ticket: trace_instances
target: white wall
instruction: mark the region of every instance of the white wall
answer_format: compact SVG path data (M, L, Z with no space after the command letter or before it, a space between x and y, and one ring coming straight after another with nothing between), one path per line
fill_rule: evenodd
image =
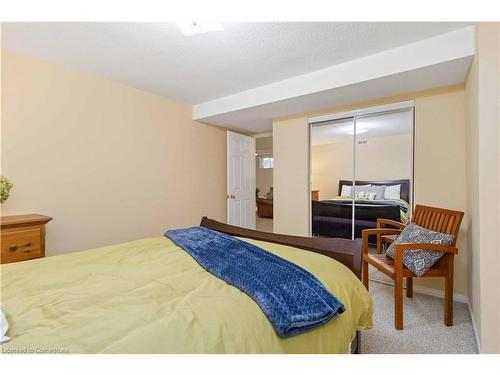
M2 173L15 183L10 197L2 206L2 215L33 213L45 214L54 218L47 226L47 255L53 255L153 236L162 236L165 229L198 224L203 215L224 221L226 216L226 134L224 130L192 121L192 106L171 100L63 66L2 49L2 137L1 141Z
M500 130L500 23L477 23L476 28L476 54L466 82L466 114L467 136L466 140L467 166L467 204L469 215L469 223L470 239L469 243L470 259L470 299L474 321L478 331L481 353L500 353L500 245Z
M309 147L308 136L309 130L307 116L293 119L281 121L273 121L273 142L274 170L273 174L274 184L274 213L273 228L275 233L280 233L304 236L309 236L310 228L310 214L309 175Z

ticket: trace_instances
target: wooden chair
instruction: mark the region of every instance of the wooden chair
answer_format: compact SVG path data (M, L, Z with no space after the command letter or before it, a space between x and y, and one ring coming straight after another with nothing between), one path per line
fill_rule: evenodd
M377 234L377 242L376 240L377 248L377 254L381 254L384 249L385 245L390 245L396 238L398 234L389 234L385 235ZM392 220L382 218L378 218L376 223L377 229L386 228L390 227L399 229L401 232L406 226L406 224Z
M385 241L394 240L390 236L397 236L403 228L398 224L398 229L390 228L381 228L362 230L363 252L362 277L364 285L368 289L369 285L368 276L368 265L370 264L394 280L395 318L395 329L403 330L403 278L406 278L406 294L409 298L413 297L413 278L416 277L410 270L403 265L403 251L416 249L441 251L446 254L421 277L445 277L444 325L453 326L453 283L454 255L459 252L455 246L459 230L464 213L445 209L416 205L413 215L412 222L422 227L435 231L454 235L455 239L450 246L424 243L403 243L395 246L394 259L380 253L372 254L368 253L368 236L377 235L377 249ZM384 224L395 224L393 223L380 223Z

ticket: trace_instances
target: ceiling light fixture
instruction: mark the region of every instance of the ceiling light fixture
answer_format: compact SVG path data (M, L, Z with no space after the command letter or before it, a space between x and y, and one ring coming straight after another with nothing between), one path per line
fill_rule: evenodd
M219 31L223 30L222 24L215 22L176 22L181 31L184 35L189 36L197 34L201 34L214 31Z
M368 130L361 128L357 128L356 131L356 135L364 133L366 133ZM346 134L354 135L354 131L350 131Z

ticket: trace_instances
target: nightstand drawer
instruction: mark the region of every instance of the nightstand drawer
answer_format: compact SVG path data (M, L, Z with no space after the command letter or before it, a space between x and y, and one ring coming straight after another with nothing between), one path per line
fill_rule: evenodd
M1 233L0 238L1 242L0 261L1 264L10 263L44 257L45 255L45 232L46 224L53 219L50 217L37 214L28 214L24 215L2 216L0 222Z
M42 257L41 245L42 237L42 231L40 226L32 226L30 227L25 227L6 229L3 230L0 236L1 240L1 263L3 264Z

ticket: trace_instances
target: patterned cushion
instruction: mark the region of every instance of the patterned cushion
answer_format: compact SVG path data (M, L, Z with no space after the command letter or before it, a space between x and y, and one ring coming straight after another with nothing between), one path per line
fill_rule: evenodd
M380 199L384 199L386 187L385 185L371 185L371 186L367 188L363 188L359 191L367 192L371 192L375 193L375 199L379 200Z
M446 245L451 245L454 239L453 235L432 231L421 227L413 223L409 223L406 227L396 239L389 247L386 252L387 256L394 258L395 245L403 243L430 243ZM444 254L443 252L432 250L405 250L403 253L403 264L412 272L417 276L421 276L431 268Z
M374 192L361 191L357 191L355 197L355 199L370 200L374 200L376 196L376 193Z

